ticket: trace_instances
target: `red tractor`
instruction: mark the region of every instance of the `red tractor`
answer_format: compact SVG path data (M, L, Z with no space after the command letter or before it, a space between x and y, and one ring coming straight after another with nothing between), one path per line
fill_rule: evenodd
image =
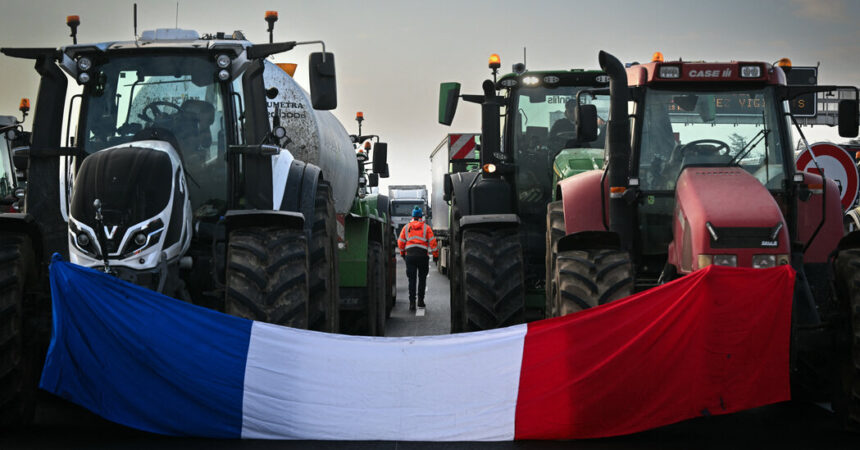
M610 77L611 107L606 141L607 169L586 172L560 181L556 188L560 202L548 205L548 233L557 230L546 256L554 269L549 281L551 315L561 315L602 304L673 279L712 264L762 269L790 263L797 273L792 316L792 377L794 396L833 402L855 428L860 420L860 248L860 235L843 236L841 203L837 185L825 176L795 172L792 120L787 101L801 94L825 92L839 94L839 133L849 138L858 134L858 92L856 88L786 85L785 72L791 68L759 62L718 63L663 61L661 56L650 63L624 66L611 54L600 52L600 65ZM578 133L594 133L596 125L591 105L579 105Z

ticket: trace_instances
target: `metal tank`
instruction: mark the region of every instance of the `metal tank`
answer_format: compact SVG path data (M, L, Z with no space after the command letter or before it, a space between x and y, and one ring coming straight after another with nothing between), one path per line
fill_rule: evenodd
M346 130L334 115L327 111L317 111L312 108L309 95L293 78L277 65L266 60L263 76L265 87L267 91L269 116L274 126L279 125L286 130L286 138L281 144L298 160L316 165L321 168L324 179L331 184L336 211L339 215L347 213L352 205L358 185L357 161L354 147Z

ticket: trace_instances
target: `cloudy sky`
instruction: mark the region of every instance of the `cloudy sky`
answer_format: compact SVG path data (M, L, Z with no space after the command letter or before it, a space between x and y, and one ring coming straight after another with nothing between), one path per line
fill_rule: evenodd
M339 106L334 112L352 134L356 132L355 111L365 112L364 133L380 134L388 144L392 177L382 184L430 183L428 155L447 133L479 131L478 105L462 104L451 128L437 124L438 84L444 81L460 81L465 93L479 93L481 82L488 77L487 58L492 52L501 55L503 71L522 60L523 47L527 47L527 63L530 69L597 68L597 50L604 49L626 61L647 61L654 51L662 51L667 59L704 60L758 60L773 62L786 55L797 65L820 65L819 83L860 85L860 0L735 0L703 1L544 0L456 1L368 0L262 1L180 0L178 26L203 32L242 30L255 43L267 40L264 10L279 10L280 18L276 25L276 40L325 40L328 50L336 54ZM2 0L0 14L0 46L50 47L71 44L64 17L73 13L81 16L79 43L132 39L132 0L68 0L60 2L45 0ZM20 97L35 97L38 81L31 62L0 56L0 114L15 113ZM172 27L176 21L176 0L138 0L139 30ZM307 84L306 56L318 48L302 47L279 57L278 62L298 62L297 81ZM840 139L832 129L813 130L812 140Z

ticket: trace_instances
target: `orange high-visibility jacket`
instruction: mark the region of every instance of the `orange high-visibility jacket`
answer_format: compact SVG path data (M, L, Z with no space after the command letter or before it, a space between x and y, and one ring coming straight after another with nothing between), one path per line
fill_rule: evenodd
M429 253L432 252L434 257L438 257L437 242L431 227L420 220L414 220L402 228L398 241L398 246L401 251L401 255L405 255L406 249L415 247L423 249Z

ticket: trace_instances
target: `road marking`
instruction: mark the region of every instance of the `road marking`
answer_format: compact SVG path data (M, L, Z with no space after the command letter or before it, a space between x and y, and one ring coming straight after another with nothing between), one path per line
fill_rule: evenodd
M421 307L417 308L416 313L415 312L416 317L421 317L425 316L425 309L427 308L419 308Z

